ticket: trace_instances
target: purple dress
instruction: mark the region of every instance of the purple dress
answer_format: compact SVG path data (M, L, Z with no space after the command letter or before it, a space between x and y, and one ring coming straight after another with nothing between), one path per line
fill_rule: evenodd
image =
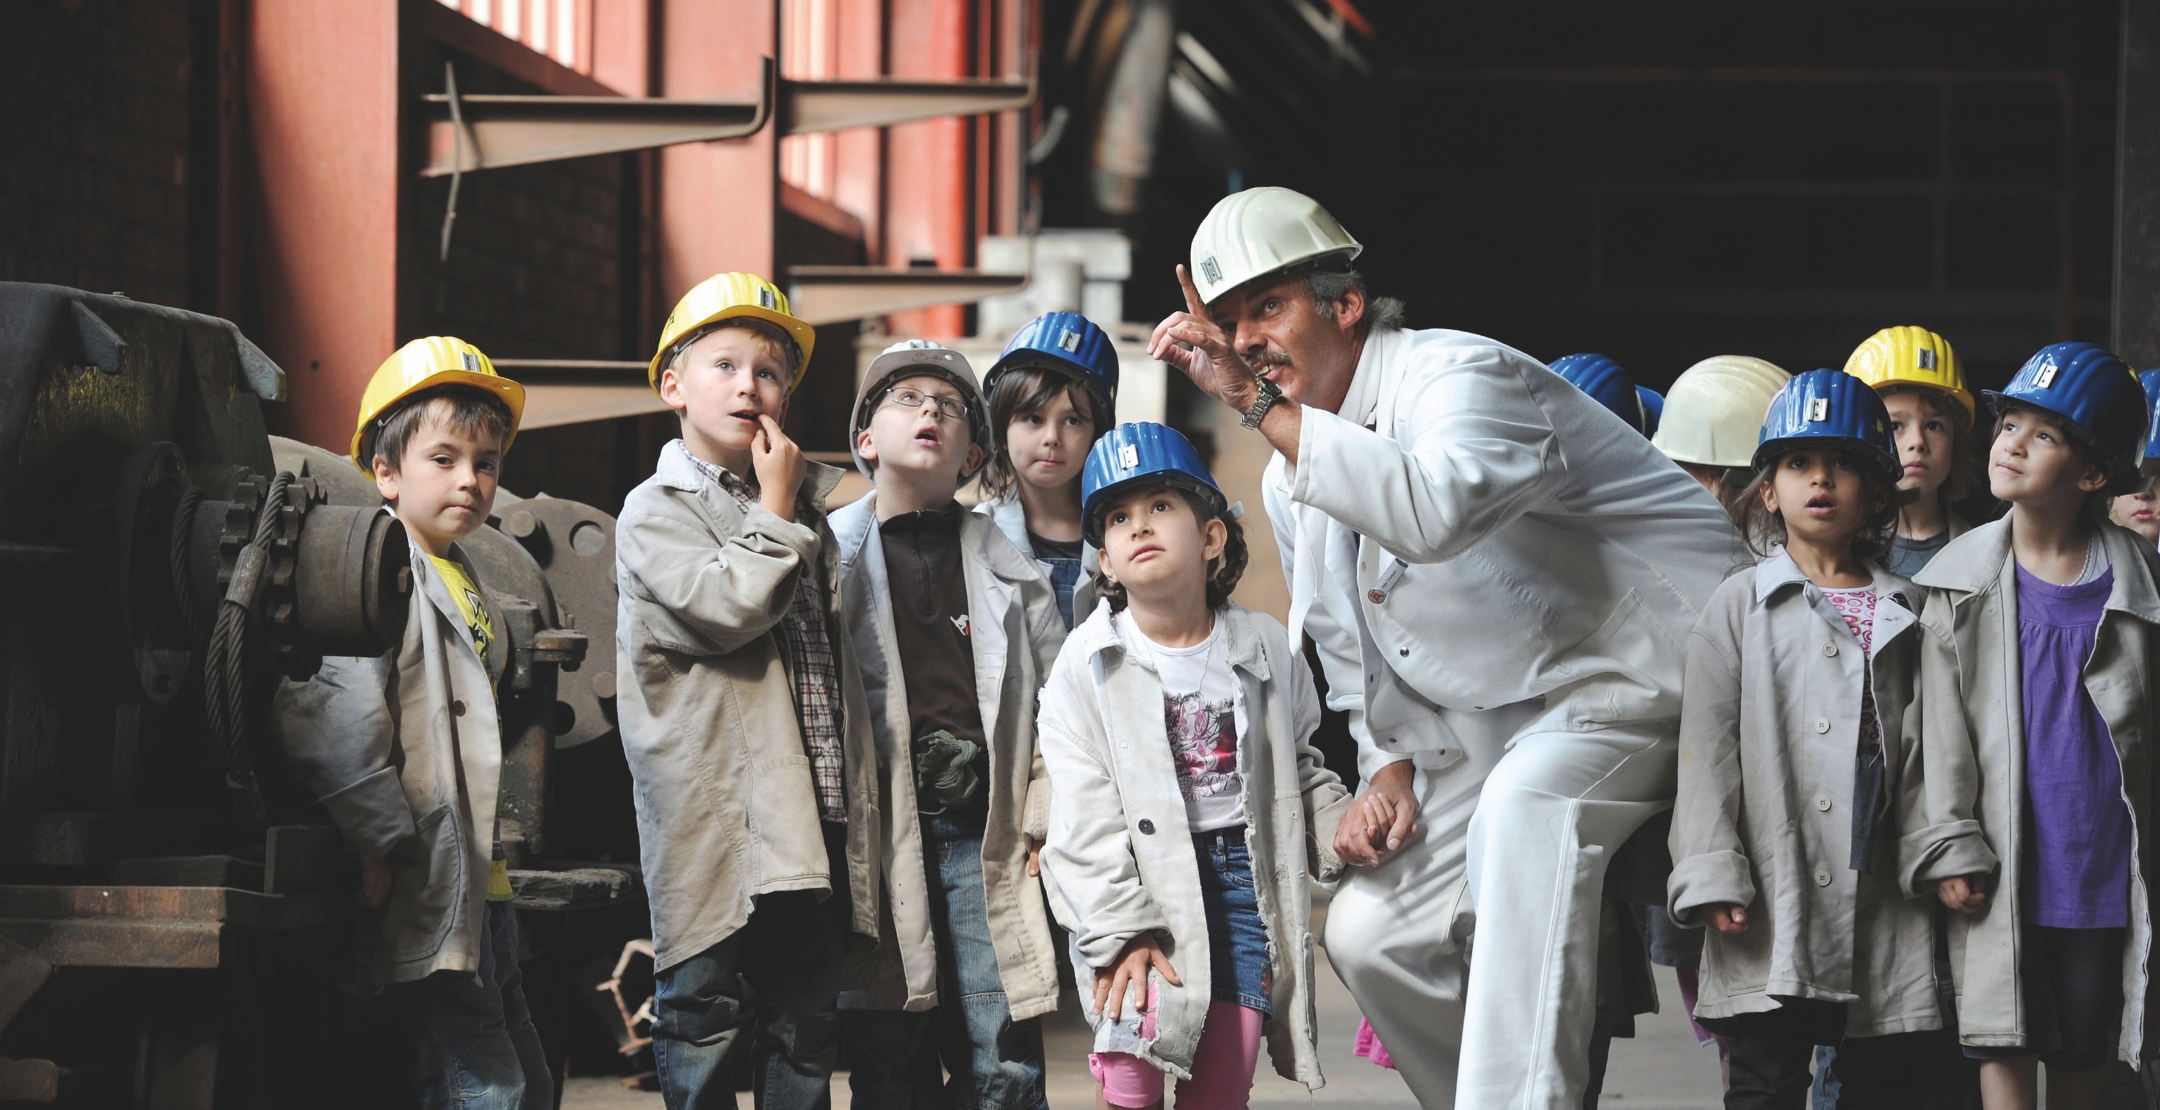
M2093 651L2098 623L2112 589L2112 569L2091 582L2070 586L2052 585L2018 567L2017 572L2027 811L2023 866L2022 919L2030 924L2065 929L2119 928L2128 926L2132 819L2122 793L2120 762L2106 725L2082 683L2082 669Z

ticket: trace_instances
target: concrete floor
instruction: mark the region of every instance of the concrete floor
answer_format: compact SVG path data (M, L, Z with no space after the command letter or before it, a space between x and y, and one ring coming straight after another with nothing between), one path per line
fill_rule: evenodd
M1721 1084L1715 1051L1698 1047L1679 1009L1677 986L1669 969L1659 968L1659 988L1666 1012L1639 1019L1636 1039L1615 1041L1602 1106L1608 1110L1713 1110L1720 1105ZM1326 1086L1309 1094L1302 1086L1274 1075L1264 1056L1252 1096L1252 1110L1287 1110L1292 1107L1372 1108L1417 1106L1396 1074L1350 1054L1360 1013L1339 980L1324 965L1318 977L1323 987L1318 1007L1323 1031L1321 1049ZM1089 1031L1073 1005L1051 1018L1046 1030L1050 1103L1053 1110L1087 1110L1095 1106L1094 1086L1085 1067ZM625 1089L613 1078L572 1078L565 1087L564 1110L661 1110L658 1094ZM834 1106L846 1107L848 1090L844 1077L834 1082ZM738 1096L742 1110L752 1110L748 1093Z

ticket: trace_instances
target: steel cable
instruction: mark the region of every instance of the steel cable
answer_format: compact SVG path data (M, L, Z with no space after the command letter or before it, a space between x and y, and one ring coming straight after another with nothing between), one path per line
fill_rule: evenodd
M270 546L275 535L279 511L294 476L281 471L273 480L258 512L252 542L241 550L208 643L204 666L205 708L214 735L224 748L227 787L238 813L244 820L259 821L266 813L252 770L246 739L247 677L247 635L250 618L249 608L270 569Z

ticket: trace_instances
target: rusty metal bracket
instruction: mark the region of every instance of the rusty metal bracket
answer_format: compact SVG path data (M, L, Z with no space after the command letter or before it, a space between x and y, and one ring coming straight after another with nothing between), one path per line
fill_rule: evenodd
M779 86L781 135L796 135L881 126L938 118L973 115L1024 108L1035 101L1037 90L1034 83L1002 80L918 81L871 80L806 82L782 80Z
M430 163L421 172L422 177L457 176L465 172L749 136L764 127L772 112L772 60L763 57L756 101L534 95L460 94L448 83L446 93L425 95L428 105L441 105L449 118L430 121Z
M1030 274L983 271L968 269L890 268L855 266L802 265L788 268L789 300L796 315L816 326L938 305L976 302L986 297L1021 292L1030 284Z

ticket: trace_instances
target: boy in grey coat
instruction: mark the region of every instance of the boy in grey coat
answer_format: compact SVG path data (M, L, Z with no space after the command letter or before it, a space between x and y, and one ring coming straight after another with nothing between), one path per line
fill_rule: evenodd
M682 416L683 438L664 447L656 474L631 493L618 523L620 729L633 779L655 954L654 1053L662 1093L670 1110L735 1106L728 1049L756 1012L752 1064L761 1107L826 1107L836 1054L837 1005L850 933L876 936L879 815L867 715L838 608L836 549L821 507L839 473L803 460L779 427L804 354L777 292L751 275L720 275L685 296L656 364L660 396ZM752 293L690 311L703 293L732 284Z

